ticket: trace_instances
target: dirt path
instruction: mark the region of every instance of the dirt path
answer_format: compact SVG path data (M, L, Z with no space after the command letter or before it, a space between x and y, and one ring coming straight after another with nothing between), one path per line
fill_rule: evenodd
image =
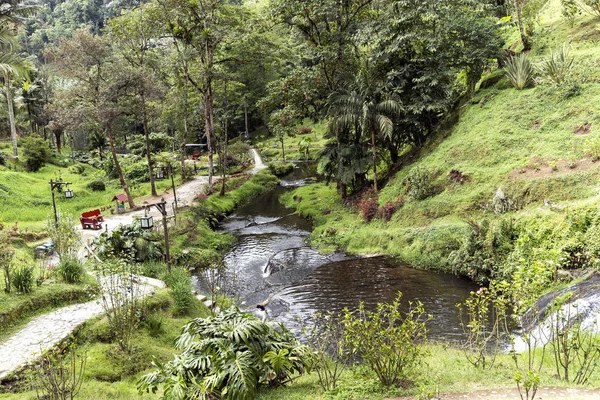
M600 399L600 389L574 388L542 387L537 392L535 398L537 400L596 400ZM502 400L500 399L520 400L521 398L516 388L512 389L505 389L495 389L475 391L463 393L443 393L428 399L433 400L463 400L467 399L472 400L482 399L489 400ZM392 399L387 400L415 400L418 396L411 396Z
M20 369L27 364L36 360L43 351L50 349L70 335L75 329L89 319L98 316L104 312L100 299L85 303L77 304L59 309L33 319L26 327L10 338L0 344L0 382L12 372ZM96 237L104 230L111 230L120 224L130 224L134 217L144 215L145 210L136 210L125 214L105 216L104 226L102 230L83 230L78 226L84 243ZM202 192L203 188L208 182L208 177L200 176L185 183L176 189L179 207L188 206L192 203L198 193ZM138 291L143 296L152 293L156 287L164 287L164 283L154 279L140 277ZM173 193L170 191L159 197L147 199L146 203L158 202L163 198L167 202L169 215L173 213L172 205L174 198ZM252 155L255 160L255 166L251 173L256 173L265 167L256 151L252 149ZM148 215L153 215L158 222L162 217L156 208L148 208ZM84 257L85 251L81 251L79 257Z

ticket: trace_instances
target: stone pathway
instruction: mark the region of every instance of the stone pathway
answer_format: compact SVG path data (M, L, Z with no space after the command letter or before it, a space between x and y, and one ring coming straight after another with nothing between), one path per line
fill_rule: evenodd
M90 302L72 305L35 318L27 324L25 328L6 341L0 344L0 382L10 374L36 359L44 351L50 349L70 335L73 331L87 320L95 317L103 313L102 301L98 299ZM145 211L139 210L124 214L105 216L105 228L97 231L91 230L83 230L79 227L84 242L97 236L105 229L110 230L121 224L130 224L135 216L143 216ZM179 206L190 205L196 196L208 182L208 177L201 176L185 183L176 189ZM155 287L164 287L164 282L146 277L138 277L139 291L143 296L153 292ZM251 173L256 173L265 167L256 151L252 149L252 155L255 160L255 166ZM173 200L172 191L161 196L170 204ZM159 220L160 215L154 207L148 213ZM158 198L146 200L150 203L161 200Z

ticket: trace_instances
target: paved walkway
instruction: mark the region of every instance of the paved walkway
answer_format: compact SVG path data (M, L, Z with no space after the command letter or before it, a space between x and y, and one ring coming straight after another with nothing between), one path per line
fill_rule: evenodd
M0 344L0 382L12 372L17 370L36 359L44 351L50 349L64 339L87 320L96 317L104 312L101 299L84 303L68 306L35 318L22 330L6 341ZM176 189L179 207L190 205L198 194L208 182L208 177L201 176L185 183ZM144 215L144 210L139 210L124 214L105 216L105 228L97 231L91 230L83 230L79 227L84 242L98 235L105 229L110 230L121 224L130 224L134 217ZM144 277L139 277L139 285L138 289L141 295L146 295L154 291L155 287L164 287L164 282ZM256 151L252 148L251 152L255 162L255 166L251 173L256 173L265 167ZM170 205L173 200L173 194L171 190L158 198L146 200L148 204L157 201L163 197ZM149 213L159 220L161 216L153 206Z

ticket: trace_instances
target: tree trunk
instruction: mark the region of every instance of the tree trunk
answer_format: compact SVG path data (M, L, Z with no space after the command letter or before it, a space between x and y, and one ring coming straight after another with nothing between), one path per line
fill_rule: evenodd
M249 137L248 120L247 103L248 102L244 101L244 110L245 128L245 138L248 139Z
M213 49L207 37L206 46L206 58L204 68L204 91L205 127L207 142L209 175L208 180L208 192L212 193L213 189L214 161L213 160L214 148L213 144L214 132L213 100L212 83Z
M62 142L61 140L62 130L58 130L53 132L55 140L57 151L60 155L62 148Z
M180 150L181 154L180 158L181 176L181 180L183 184L186 178L185 168L186 148L188 133L188 109L187 86L187 77L184 80L184 91L183 95L184 105L184 116L183 120L184 128L181 147Z
M141 93L142 107L143 127L145 139L145 143L147 159L152 196L156 197L157 195L154 178L152 160L150 142L148 128L146 108L145 96L143 92Z
M377 173L376 166L377 162L376 158L376 154L375 133L375 128L374 130L372 126L371 129L371 137L373 165L374 181L374 190L376 194L378 192L377 183Z
M5 84L7 103L9 118L10 127L11 135L13 150L13 155L18 158L17 136L14 111L10 82L10 77L7 71L5 74Z
M113 137L110 123L106 123L106 127L108 138L109 138L110 148L113 159L114 164L118 174L121 185L127 197L129 206L132 209L136 207L125 180L121 169L115 149Z
M524 49L522 50L527 51L531 49L531 43L529 38L525 32L522 19L522 12L521 14L523 0L515 0L514 2L517 15L517 19L520 35Z

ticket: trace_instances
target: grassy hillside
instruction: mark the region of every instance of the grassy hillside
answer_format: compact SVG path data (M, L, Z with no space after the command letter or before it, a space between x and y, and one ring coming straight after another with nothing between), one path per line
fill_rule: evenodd
M84 164L77 164L84 168L84 173L75 173L73 168L62 167L52 164L47 164L36 173L28 173L18 166L11 169L0 165L0 219L11 226L18 221L19 228L39 230L44 228L46 219L53 216L51 191L49 183L51 179L55 181L60 180L74 183L69 186L74 192L74 198L66 199L64 195L55 191L56 206L58 210L76 215L94 208L114 206L113 196L123 192L118 180L106 180L105 172ZM150 194L150 187L149 183L136 184L130 181L130 187L133 196L144 196ZM95 192L85 186L96 179L106 182L106 191ZM157 180L156 185L158 193L164 193L170 186L170 180Z
M399 209L387 223L377 218L367 224L355 217L357 211L341 206L333 185L318 184L299 189L286 199L287 203L298 208L299 212L313 218L318 226L312 237L314 243L330 249L338 247L357 253L384 253L399 257L417 266L452 270L448 256L463 245L472 233L468 220L478 224L484 219L491 221L491 229L480 231L481 248L499 246L495 241L502 223L511 226L509 249L502 256L503 263L509 259L518 260L520 241L525 233L530 236L532 247L547 250L539 259L557 261L570 255L566 247L591 227L595 228L599 218L596 211L600 198L600 56L598 19L588 15L579 16L572 28L560 15L560 1L551 0L545 8L530 56L536 64L550 57L550 53L565 44L570 46L569 56L575 58L569 82L559 87L538 73L534 87L523 90L515 90L501 71L489 71L475 97L460 107L458 122L449 129L437 132L415 157L390 179L380 193L378 201L381 207L388 201L399 201ZM502 215L495 214L493 199L499 187L509 200L510 211ZM581 214L591 213L582 229L576 221ZM587 243L581 243L590 253L590 266L596 258ZM424 190L424 196L410 196L415 188ZM490 257L495 257L499 251L492 249ZM409 188L409 177L415 178Z

